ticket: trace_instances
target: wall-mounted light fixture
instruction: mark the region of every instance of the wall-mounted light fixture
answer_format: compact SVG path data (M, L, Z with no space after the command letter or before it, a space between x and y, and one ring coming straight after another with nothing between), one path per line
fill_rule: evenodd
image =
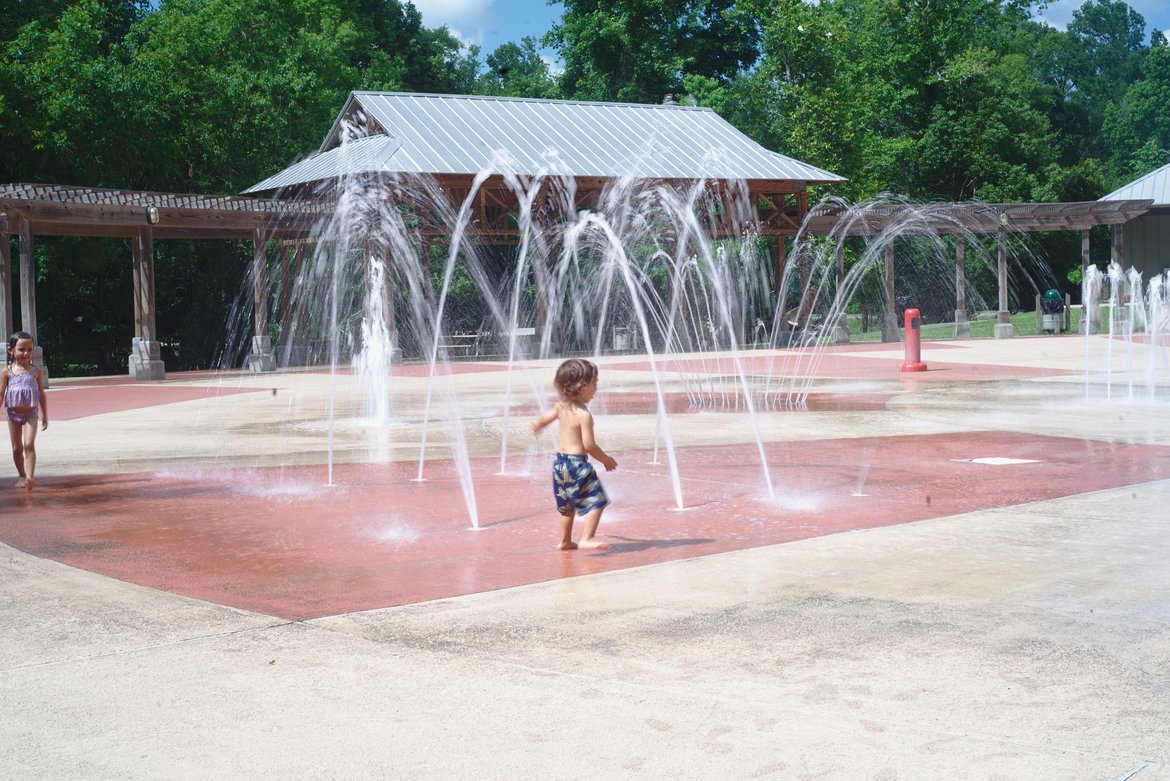
M148 222L153 225L158 223L160 218L159 210L155 207L151 206L152 207L148 207L147 212Z

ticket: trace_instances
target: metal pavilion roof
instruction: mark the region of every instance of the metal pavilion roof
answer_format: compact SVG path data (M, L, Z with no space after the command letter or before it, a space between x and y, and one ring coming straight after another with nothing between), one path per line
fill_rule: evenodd
M1113 201L1131 199L1152 199L1154 207L1170 207L1170 163L1147 174L1109 194L1102 197L1100 201Z
M288 186L326 180L348 173L377 172L423 175L455 174L473 176L485 170L533 176L541 171L577 177L672 179L709 179L795 181L805 184L841 183L845 178L762 147L709 109L676 105L622 104L495 97L375 92L353 92L318 153L249 188L246 193L272 192ZM342 138L356 126L365 137L343 145Z

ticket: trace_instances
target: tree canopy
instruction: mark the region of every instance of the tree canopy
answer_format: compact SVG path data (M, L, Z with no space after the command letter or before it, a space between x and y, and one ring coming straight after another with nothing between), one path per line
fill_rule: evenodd
M428 28L411 2L396 0L20 0L0 15L0 179L182 192L237 193L316 148L351 90L393 90L658 103L668 94L715 110L765 146L849 177L834 193L857 199L890 190L917 200L1090 200L1170 160L1170 45L1122 0L1086 0L1064 31L1037 22L1032 0L617 0L562 0L560 19L541 40L525 38L484 54L445 28ZM129 275L125 242L41 241L37 244L43 342L61 361L102 371L122 370L129 330L129 303L107 291ZM249 248L170 242L159 245L160 328L186 347L167 362L177 368L210 364L215 340L196 313L218 312L226 320Z

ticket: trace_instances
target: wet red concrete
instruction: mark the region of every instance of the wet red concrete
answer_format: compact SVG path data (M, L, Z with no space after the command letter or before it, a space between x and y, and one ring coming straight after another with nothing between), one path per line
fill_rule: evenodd
M472 531L458 482L448 463L431 464L425 482L411 482L417 467L408 464L338 466L334 488L324 485L324 467L236 471L42 478L35 494L9 489L0 492L0 540L22 550L133 583L289 619L302 619L455 596L562 578L1075 494L1170 477L1170 448L991 432L770 444L766 450L776 498L768 500L755 446L691 447L680 454L685 510L677 511L667 468L642 451L618 452L621 469L604 477L614 501L603 522L602 535L612 546L606 551L555 552L556 522L543 457L509 466L528 473L498 476L498 458L474 464L481 531ZM963 460L986 457L1033 459L1038 463L987 465Z

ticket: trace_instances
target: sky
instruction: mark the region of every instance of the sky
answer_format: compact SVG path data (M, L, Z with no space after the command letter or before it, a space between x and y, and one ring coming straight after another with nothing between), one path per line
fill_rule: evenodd
M564 7L560 2L550 6L543 0L411 0L422 15L424 24L428 27L447 26L462 42L481 46L481 60L505 42L518 42L525 36L531 36L539 40L561 16ZM554 52L543 50L550 57Z
M1127 0L1129 6L1142 15L1146 22L1146 38L1144 42L1148 44L1148 37L1153 28L1170 33L1170 0ZM1042 11L1033 11L1034 16L1060 29L1065 29L1073 17L1073 12L1084 4L1084 0L1054 0Z
M412 0L427 27L447 26L462 42L481 46L481 60L503 43L516 42L529 35L539 39L559 19L564 7L560 2L550 5L543 0ZM1170 0L1128 0L1129 4L1146 19L1147 35L1153 27L1170 33ZM1073 12L1083 4L1084 0L1052 0L1042 12L1034 12L1035 17L1063 30L1071 20ZM544 49L543 54L551 60L555 53Z

